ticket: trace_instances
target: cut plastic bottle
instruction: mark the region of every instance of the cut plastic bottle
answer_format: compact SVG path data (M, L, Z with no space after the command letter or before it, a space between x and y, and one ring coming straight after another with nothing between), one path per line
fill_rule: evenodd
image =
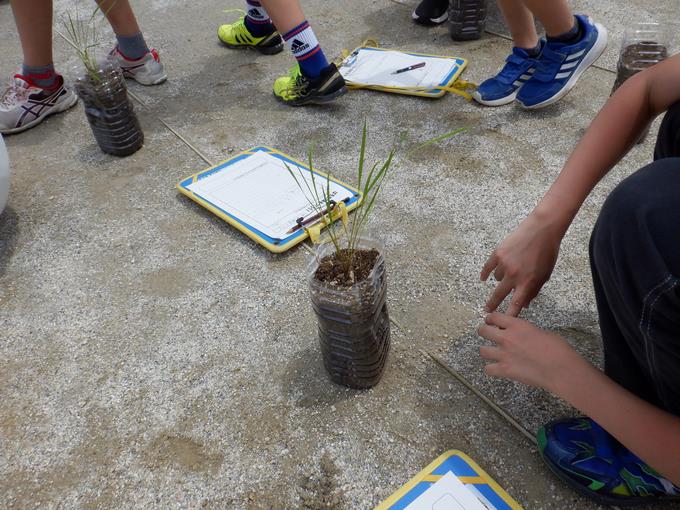
M94 135L102 151L117 156L129 156L141 148L144 142L144 135L127 93L127 89L122 70L108 61L94 76L87 73L75 82L75 88L84 105L86 115Z
M320 261L333 253L333 245L321 245L308 268L308 277L312 305L317 317L318 325L318 333L324 366L330 377L336 383L358 389L370 388L378 383L381 378L385 368L390 346L390 324L386 300L387 294L385 262L380 244L367 239L361 239L357 249L364 250L376 249L379 254L368 277L350 287L340 288L322 282L315 277Z
M487 10L487 0L450 0L449 11L449 32L452 39L458 41L473 40L481 38L484 32L486 26Z

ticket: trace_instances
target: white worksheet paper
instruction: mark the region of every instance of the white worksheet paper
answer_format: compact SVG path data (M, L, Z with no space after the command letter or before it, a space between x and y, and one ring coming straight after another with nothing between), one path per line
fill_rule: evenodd
M412 87L428 89L432 89L440 85L458 64L454 59L411 55L403 52L388 50L383 51L367 50L360 49L357 54L349 57L345 60L339 70L343 77L348 81L365 85L392 87ZM422 62L426 63L424 67L396 74L391 74L396 71Z
M411 503L407 506L405 510L493 510L486 507L453 473L449 471Z
M286 168L286 163L278 158L263 152L257 152L252 155L226 167L206 177L188 185L188 189L238 219L274 239L283 239L291 235L290 230L296 223L296 219L302 217L307 218L314 214L314 210L297 184ZM307 190L304 179L312 190L311 172L292 163L287 163L304 189ZM353 196L352 191L336 183L331 181L330 186L331 199L338 202ZM326 176L315 175L315 182L321 199L326 191Z

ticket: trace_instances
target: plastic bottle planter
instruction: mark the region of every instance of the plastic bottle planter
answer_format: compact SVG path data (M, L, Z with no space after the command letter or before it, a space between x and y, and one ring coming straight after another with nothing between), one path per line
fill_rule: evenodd
M625 81L639 72L658 63L667 58L671 35L668 30L658 23L639 23L626 30L617 65L617 76L611 94L615 92ZM649 131L648 127L637 143L642 143Z
M387 292L385 263L380 244L367 239L362 239L359 244L359 250L378 250L378 256L368 277L350 287L339 287L320 281L316 276L320 261L333 254L334 247L328 244L322 245L309 266L308 273L312 305L317 316L320 345L325 368L333 381L339 384L358 389L370 388L378 383L382 376L385 367L390 345L390 325L386 301Z
M126 86L122 71L118 67L108 66L98 71L99 81L87 74L76 81L76 89L79 96L83 100L86 115L96 140L103 151L116 156L127 156L134 153L142 147L144 140L144 136L128 95Z
M479 39L484 32L486 24L487 10L487 0L450 0L449 11L449 32L453 40L459 41Z

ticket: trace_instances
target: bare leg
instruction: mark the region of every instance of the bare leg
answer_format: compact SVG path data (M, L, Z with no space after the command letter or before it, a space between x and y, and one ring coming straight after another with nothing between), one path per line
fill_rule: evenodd
M535 17L539 19L545 28L546 36L553 37L569 32L574 26L575 20L572 12L566 0L523 0L526 7L532 12Z
M119 36L132 36L137 34L141 31L133 11L128 0L98 0L98 4L101 10L106 16L114 31Z
M23 53L24 65L34 67L50 65L53 61L52 50L52 34L53 12L52 0L11 0L11 5L21 42Z
M514 45L517 47L527 49L536 47L539 39L535 27L533 14L521 0L497 0L499 6L506 23L510 30Z
M285 34L300 24L306 19L301 7L299 0L260 0L261 4L265 8L277 30L281 34Z

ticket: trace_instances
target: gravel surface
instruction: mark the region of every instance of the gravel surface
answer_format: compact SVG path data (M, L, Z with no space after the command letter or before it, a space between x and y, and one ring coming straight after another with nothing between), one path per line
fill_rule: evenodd
M134 3L148 40L160 49L169 74L168 83L157 87L129 86L149 107L136 107L147 137L144 149L122 160L100 153L79 106L26 133L6 139L14 171L9 204L0 221L0 508L307 508L370 509L446 450L456 448L468 453L527 509L598 508L565 487L542 464L533 445L423 353L431 352L456 369L532 431L547 420L575 412L546 393L483 376L475 330L492 284L479 283L478 273L487 255L533 206L557 174L567 155L609 94L623 28L634 20L669 19L677 14L675 1L574 1L576 12L587 12L610 29L612 41L598 68L589 69L573 92L556 106L531 114L513 106L486 110L453 95L434 101L358 90L327 106L293 109L278 104L271 95L272 81L294 63L287 53L272 57L220 47L215 36L217 25L230 19L223 9L244 7L238 2L154 0ZM322 366L304 274L309 254L303 247L275 257L176 192L174 183L207 165L164 127L159 118L173 126L214 162L255 145L269 145L300 158L314 142L317 166L354 183L362 119L369 124L369 160L380 159L395 142L406 148L457 127L468 126L468 132L407 157L403 149L370 225L371 234L385 242L393 346L383 382L370 391L352 391L329 383ZM411 0L306 1L304 6L327 55L334 56L372 36L384 46L470 58L466 79L479 82L497 69L510 48L507 40L491 35L467 44L453 44L444 28L425 29L410 22ZM525 316L566 336L588 359L600 364L599 334L587 258L587 239L605 195L624 177L651 159L653 135L616 167L589 198L565 240L554 276ZM21 59L8 1L0 0L0 73L9 78ZM55 60L70 78L75 59L66 43L55 37ZM57 21L74 1L56 1ZM506 31L493 12L489 28Z

